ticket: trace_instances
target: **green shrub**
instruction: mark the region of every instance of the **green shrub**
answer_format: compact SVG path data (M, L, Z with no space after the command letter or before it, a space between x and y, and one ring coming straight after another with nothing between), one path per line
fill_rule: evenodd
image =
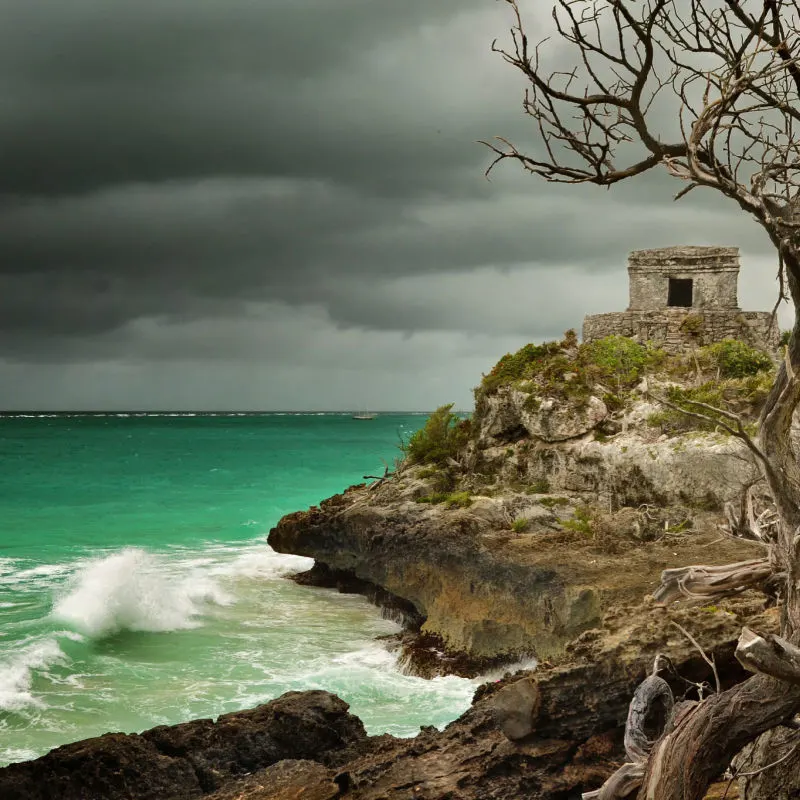
M679 408L676 409L665 407L649 416L647 421L650 426L660 428L664 433L673 434L694 430L707 431L717 427L715 423L695 418L683 413L680 409L704 414L714 420L723 420L723 416L711 410L698 407L692 403L701 403L737 414L745 420L751 422L756 419L772 387L773 375L771 370L740 378L734 378L723 380L712 380L695 387L671 386L666 393L666 399Z
M703 314L691 313L685 317L680 326L681 330L690 335L698 336L702 333L705 322Z
M472 497L468 491L462 491L450 493L435 493L422 497L416 499L416 502L422 504L444 504L448 509L469 507L472 503Z
M552 508L559 506L565 506L569 504L569 500L567 498L559 497L544 497L539 500L539 504L546 507Z
M782 347L788 346L791 337L792 331L790 330L785 330L781 332L779 341L779 345Z
M651 359L648 348L627 337L612 335L583 345L580 354L580 362L601 381L612 381L618 386L630 386L637 383Z
M563 520L561 524L563 528L583 535L588 537L593 535L591 510L587 507L580 507L575 510L572 519Z
M527 531L529 526L529 520L524 517L518 517L513 520L511 524L511 528L513 532L518 533L523 533Z
M545 478L543 478L536 481L526 489L526 494L545 494L550 491L549 481Z
M408 460L413 464L434 464L442 466L447 465L449 459L454 458L469 439L470 423L469 419L463 419L451 411L453 403L440 407L430 415L423 428L417 431L401 446Z
M558 342L549 342L541 345L528 344L513 354L506 354L497 362L488 375L484 376L479 390L487 394L495 392L500 386L509 385L525 379L529 379L537 375L546 362L559 353L561 349Z
M476 402L505 386L514 386L529 393L524 407L531 412L537 411L543 396L554 397L578 404L586 401L599 383L612 387L615 393L607 395L610 403L616 410L624 405L624 398L619 394L635 386L647 370L655 369L663 363L666 356L664 352L638 343L627 337L613 335L588 343L578 345L574 332L567 331L562 342L550 342L539 345L528 344L513 354L506 354L483 379L481 385L475 390Z
M701 359L710 361L711 365L717 369L721 378L741 378L772 370L774 365L770 357L765 353L750 346L745 342L734 339L726 339L701 349L698 355Z
M444 502L447 508L464 508L469 507L472 503L472 497L468 491L458 491L460 492L455 492L448 495Z

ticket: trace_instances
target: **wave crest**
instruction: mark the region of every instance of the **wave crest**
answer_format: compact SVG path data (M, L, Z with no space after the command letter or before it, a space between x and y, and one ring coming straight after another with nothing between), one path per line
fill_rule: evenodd
M28 707L43 707L43 703L32 695L31 688L35 671L45 671L50 667L66 661L66 656L55 639L49 638L43 640L33 641L25 645L7 662L0 662L0 711L11 712L19 712Z
M53 616L91 638L102 638L125 630L162 632L199 627L199 619L209 604L223 605L231 601L220 588L206 580L196 580L200 576L180 578L171 573L168 564L142 549L128 548L118 553L86 562L69 583L64 593L54 604Z

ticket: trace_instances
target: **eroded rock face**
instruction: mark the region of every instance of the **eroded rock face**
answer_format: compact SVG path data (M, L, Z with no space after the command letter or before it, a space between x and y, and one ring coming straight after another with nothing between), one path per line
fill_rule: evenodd
M538 407L531 412L531 394L505 387L481 401L480 413L475 416L480 433L471 448L468 462L471 472L495 472L499 484L546 482L552 492L591 494L611 508L640 504L685 505L721 509L726 502L737 499L741 487L755 476L756 470L742 441L719 434L689 433L671 437L662 436L645 422L660 406L642 399L612 420L604 403L595 397L580 405L550 398L537 399ZM613 429L612 436L601 431L605 425Z
M708 562L708 542L719 538L715 528L683 537L679 549L671 539L638 546L630 539L627 548L604 550L578 530L570 539L558 539L564 522L580 525L573 518L578 501L565 497L545 498L514 492L492 497L473 496L468 508L451 508L405 500L405 481L414 484L419 480L412 471L371 491L357 486L322 503L320 507L284 517L270 533L269 543L276 551L310 556L333 570L349 573L411 603L424 622L420 634L440 637L445 656L464 653L468 659L442 659L444 672L454 660L459 674L476 674L493 660L512 661L532 655L544 660L562 652L565 644L586 629L597 625L607 607L622 600L637 600L657 587L661 570L687 563ZM715 546L713 559L736 561L752 554L746 545L726 541ZM524 533L511 530L512 520L526 520Z
M544 442L560 442L581 437L598 426L608 415L608 409L603 401L593 396L585 402L569 402L552 397L533 398L530 394L511 388L503 388L483 401L480 417L480 438L493 439L506 442L517 441L525 435Z
M112 733L61 747L36 760L12 765L0 770L0 797L4 800L152 800L182 800L206 795L236 777L248 774L287 758L324 760L326 756L366 739L366 733L360 719L348 713L348 704L333 695L322 691L290 692L271 702L251 710L222 715L216 722L206 719L173 726L161 726L140 734Z

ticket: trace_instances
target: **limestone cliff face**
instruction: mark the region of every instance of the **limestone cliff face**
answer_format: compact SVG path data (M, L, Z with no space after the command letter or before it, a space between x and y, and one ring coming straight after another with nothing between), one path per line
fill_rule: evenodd
M569 578L551 558L538 558L533 536L512 536L509 527L510 513L521 514L536 505L526 498L477 498L469 509L455 509L419 504L407 497L425 490L425 485L411 474L374 493L358 487L323 503L321 508L286 516L270 534L269 543L275 550L311 556L334 570L344 570L411 602L425 620L422 631L440 636L449 650L463 652L478 660L504 655L512 658L534 652L543 658L560 649L564 642L600 619L599 589L591 585L588 574L583 581Z
M624 393L624 402L601 386L591 390L563 356L550 354L564 363L552 397L543 389L548 380L510 382L479 393L469 443L435 465L401 465L394 475L370 487L354 487L312 509L287 516L270 532L269 543L276 551L313 557L321 568L304 578L308 583L332 571L339 576L333 584L364 581L412 605L427 651L436 646L445 656L440 669L447 670L448 659L461 654L458 670L469 672L498 659L507 661L531 654L543 660L557 655L572 638L598 623L606 609L619 601L637 601L657 587L662 569L694 563L724 563L758 556L751 544L719 539L720 512L756 474L743 443L718 432L688 432L668 437L649 422L659 407L652 402L647 381Z
M446 652L465 654L479 668L491 659L511 660L532 654L543 660L554 656L581 631L597 625L605 609L615 602L637 600L657 586L661 570L686 563L725 562L753 556L752 547L734 542L719 542L711 552L707 545L718 538L714 515L674 505L649 522L647 512L629 508L606 514L604 530L613 529L614 543L599 539L581 517L582 496L560 492L537 496L506 488L492 497L474 494L467 509L416 502L430 495L436 476L424 477L425 470L409 467L371 492L367 487L355 487L322 503L320 507L284 517L270 534L269 543L276 551L310 556L323 565L378 586L411 603L424 621L422 633L437 636ZM576 465L576 471L564 470L564 483L613 494L618 499L635 491L637 502L657 502L645 480L636 481L631 462L641 461L640 473L658 485L657 466L644 444L626 460L617 444L585 443L586 450L603 454L589 459L576 444L560 454L566 465ZM691 495L723 497L731 490L706 475L702 455L697 455L698 485L689 490ZM693 515L693 531L658 537L667 528L680 529L688 514ZM517 456L508 455L508 470L516 470ZM618 486L623 470L629 477L626 489ZM680 493L676 479L671 480L676 498ZM605 467L619 462L619 474Z
M644 504L698 506L709 509L719 508L738 496L741 486L755 475L755 470L746 448L740 440L725 435L693 432L668 438L644 423L660 407L642 398L621 412L612 415L599 398L593 397L583 406L572 406L561 403L559 412L551 410L559 405L555 399L545 398L535 410L530 409L529 395L512 388L504 388L482 401L481 413L476 418L479 434L469 456L469 467L474 472L494 472L504 484L547 482L551 491L592 494L611 508Z

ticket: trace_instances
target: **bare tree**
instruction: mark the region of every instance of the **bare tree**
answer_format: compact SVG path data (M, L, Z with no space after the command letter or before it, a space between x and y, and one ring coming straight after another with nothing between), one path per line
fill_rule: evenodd
M777 251L781 294L786 286L796 312L800 307L800 138L800 0L557 0L552 14L560 41L572 48L570 68L553 70L543 64L547 41L530 44L518 0L505 0L514 16L509 48L493 48L528 80L523 107L538 133L532 150L526 154L504 137L486 143L497 155L487 172L509 158L549 182L610 185L660 167L684 183L675 200L696 188L712 189L728 198L763 227ZM800 467L789 437L793 415L800 400L800 325L797 312L787 351L762 414L757 437L752 439L732 419L730 431L744 440L761 467L776 510L764 560L713 573L696 566L667 576L683 592L703 586L705 595L722 594L769 581L780 590L782 638L767 639L744 630L737 652L741 662L757 675L731 689L711 696L674 720L647 755L638 797L653 800L702 798L710 781L726 768L738 751L763 733L790 720L800 708L800 568ZM623 791L608 786L598 797L632 797L629 781Z

